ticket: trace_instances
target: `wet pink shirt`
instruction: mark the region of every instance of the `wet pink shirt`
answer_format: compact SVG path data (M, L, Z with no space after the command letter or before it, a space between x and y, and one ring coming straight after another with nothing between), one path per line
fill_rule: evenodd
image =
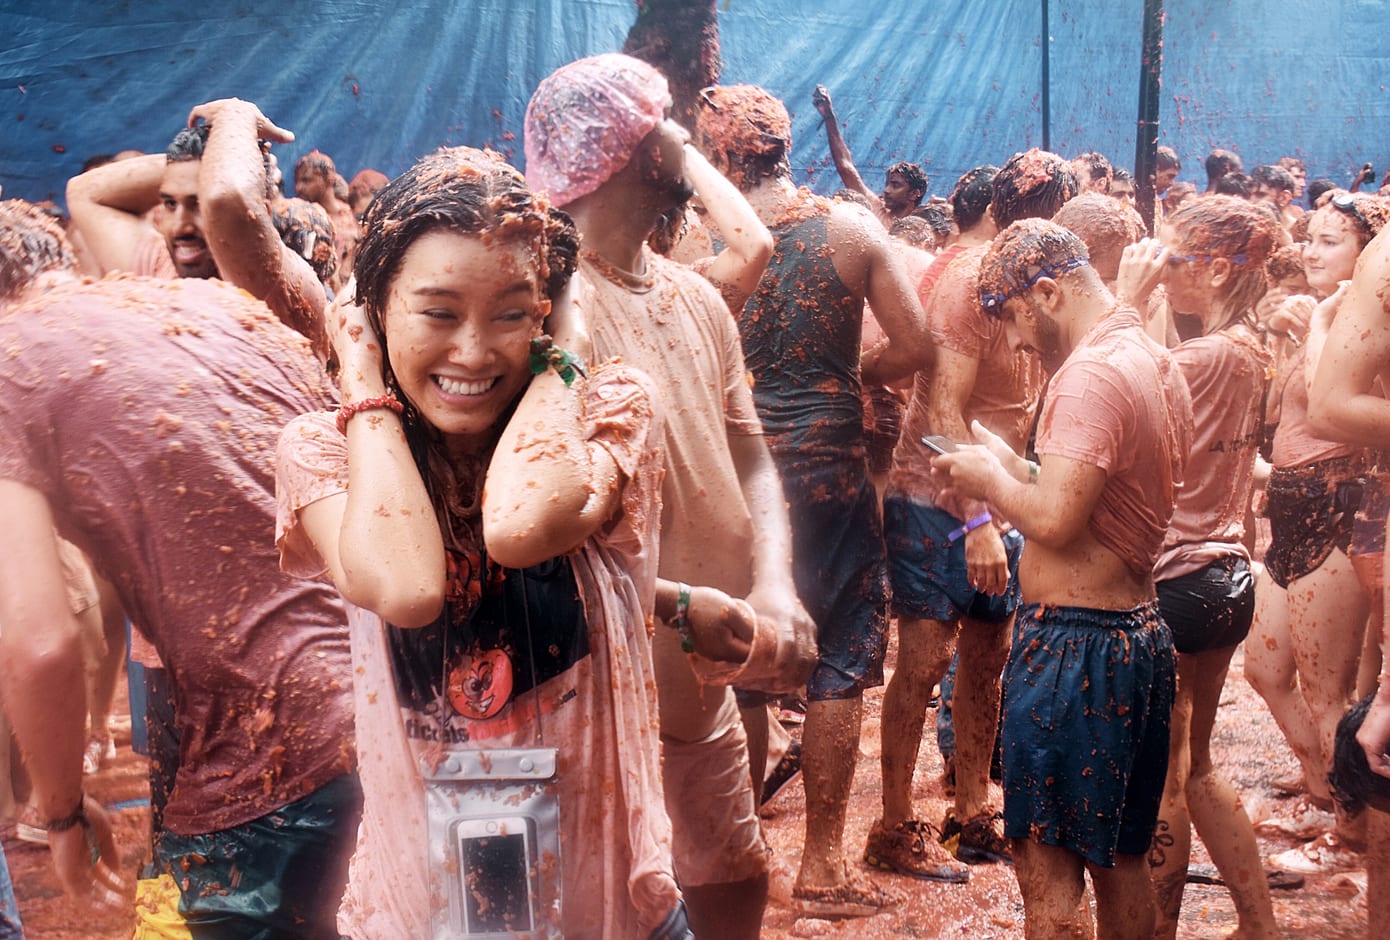
M1278 408L1278 423L1273 440L1271 463L1278 468L1291 468L1336 458L1353 456L1361 451L1354 445L1325 440L1314 434L1308 424L1308 400L1305 347L1300 347L1288 357L1272 381L1270 393L1270 409Z
M1034 408L1042 387L1042 369L1035 354L1010 351L1001 321L986 314L978 301L978 271L988 245L962 249L954 246L938 256L922 280L919 291L935 343L979 362L975 384L962 413L967 427L975 419L1006 440L1017 451L1021 451L1027 437ZM936 505L959 518L964 514L958 500L940 501L931 474L931 460L936 454L920 443L923 436L942 432L931 427L928 410L930 378L926 372L918 372L889 477L891 488L921 503Z
M762 435L762 426L755 409L737 326L716 289L696 273L643 248L646 273L640 276L619 271L585 254L575 295L590 329L595 360L617 356L651 376L664 403L666 422L662 444L667 456L663 496L661 571L685 582L711 585L741 598L752 588L753 527L727 441L733 435Z
M1182 481L1193 430L1193 411L1186 384L1171 355L1147 336L1136 310L1121 307L1101 318L1081 340L1054 375L1042 406L1036 449L1040 455L1061 457L1104 469L1106 480L1088 526L1099 543L1124 561L1135 573L1149 576L1158 557Z
M446 720L449 731L468 738L472 747L525 747L535 744L537 708L541 711L542 744L559 747L563 935L575 938L640 938L672 909L679 897L671 867L670 823L663 804L659 764L657 709L648 624L654 598L661 470L660 415L653 412L650 380L626 366L596 368L585 385L587 437L605 446L623 473L622 512L571 555L589 629L589 654L561 673L515 699L490 720L474 721L446 706L428 715L399 702L383 621L375 613L348 605L364 815L337 926L356 938L429 938L432 913L448 909L448 887L429 866L429 841L420 760L434 745L410 729ZM322 576L326 568L298 525L298 512L310 503L346 491L348 479L346 439L336 429L333 412L296 418L285 430L279 445L277 541L285 571L307 579Z
M126 611L157 647L176 689L181 758L163 822L175 834L201 834L240 825L292 802L351 769L353 748L348 640L341 603L333 589L281 574L274 546L274 449L282 425L298 414L331 406L332 390L304 340L243 291L215 279L156 280L127 274L58 287L0 322L0 412L0 477L30 486L48 497L58 529L88 554L96 572L113 584Z
M1238 326L1187 341L1170 352L1187 382L1195 417L1192 444L1182 487L1153 577L1162 581L1193 572L1225 555L1249 556L1243 541L1245 517L1253 486L1253 471L1262 423L1261 404L1270 358L1255 334L1243 326Z

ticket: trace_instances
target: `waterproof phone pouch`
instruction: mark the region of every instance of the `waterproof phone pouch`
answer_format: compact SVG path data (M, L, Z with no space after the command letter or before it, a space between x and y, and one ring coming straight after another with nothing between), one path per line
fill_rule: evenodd
M560 824L557 785L557 751L554 747L447 749L441 758L422 760L430 842L430 866L436 881L449 893L448 906L437 911L432 924L432 940L549 940L563 937L560 926L561 898Z

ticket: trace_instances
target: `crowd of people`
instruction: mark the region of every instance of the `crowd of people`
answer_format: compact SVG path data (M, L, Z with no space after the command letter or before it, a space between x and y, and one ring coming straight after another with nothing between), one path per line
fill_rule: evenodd
M1244 940L1283 937L1269 893L1325 871L1368 868L1372 925L1390 912L1390 674L1380 664L1390 445L1389 198L1360 192L1369 168L1341 189L1288 156L1245 173L1236 153L1212 151L1205 193L1181 181L1178 154L1157 148L1153 232L1135 209L1136 179L1100 154L1000 153L936 197L920 164L894 163L878 192L857 171L826 88L812 94L843 189L826 197L794 184L788 108L762 87L722 84L700 93L695 127L676 124L666 78L640 59L606 53L562 66L538 85L525 115L525 175L488 150L441 148L393 180L367 168L348 182L318 149L298 160L287 199L274 149L295 139L249 102L229 98L195 106L165 153L96 159L67 185L67 217L17 199L0 205L0 515L12 537L0 556L0 694L18 747L22 834L44 843L72 902L132 918L136 936L393 939L411 937L758 938L769 899L770 855L758 809L791 768L804 780L807 819L790 904L799 917L854 918L892 910L913 879L963 884L977 865L1013 865L1030 937L1176 937L1194 827L1231 894ZM1302 842L1271 858L1210 746L1229 664L1243 642L1246 672L1300 761L1292 813L1258 822ZM125 883L108 812L82 784L112 756L108 717L128 623L153 812L147 862L136 885ZM867 690L882 685L891 634L898 656L882 702L882 809L863 846L845 844ZM914 809L914 776L933 702L950 808L939 822ZM0 939L23 936L0 853ZM805 712L799 743L786 744L781 707Z

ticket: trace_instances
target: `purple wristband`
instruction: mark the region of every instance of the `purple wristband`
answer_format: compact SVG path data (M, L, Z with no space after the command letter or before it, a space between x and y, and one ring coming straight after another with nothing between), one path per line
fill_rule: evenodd
M951 531L948 535L948 541L953 543L975 529L992 521L992 517L989 511L987 510L968 521L958 528Z

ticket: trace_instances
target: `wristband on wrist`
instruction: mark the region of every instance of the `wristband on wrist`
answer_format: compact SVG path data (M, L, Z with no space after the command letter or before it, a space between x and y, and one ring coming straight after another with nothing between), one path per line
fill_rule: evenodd
M1033 484L1037 483L1040 473L1040 463L1033 461L1027 461L1028 471L1028 483Z
M992 521L992 517L989 511L986 510L968 521L961 526L951 531L948 535L948 541L953 543L972 531Z
M338 410L336 422L339 432L346 435L348 421L356 415L364 411L383 408L391 411L399 415L403 413L404 406L393 394L388 394L341 405Z
M681 648L686 653L694 653L693 637L689 620L689 611L691 599L691 586L683 582L678 582L678 592L675 616L671 619L670 624L678 633L681 638Z
M587 371L582 359L576 354L555 345L551 336L544 334L531 340L530 353L530 370L533 375L540 375L548 368L553 368L567 387L571 385L577 375L587 378Z
M87 825L87 819L85 813L85 793L80 793L76 806L72 812L65 816L49 820L44 824L44 828L51 833L68 831L78 825Z

